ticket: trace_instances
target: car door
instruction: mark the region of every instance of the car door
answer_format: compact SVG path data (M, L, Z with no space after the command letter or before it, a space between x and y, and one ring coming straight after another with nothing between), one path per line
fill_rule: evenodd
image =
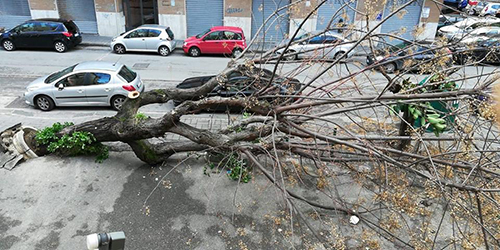
M202 42L200 44L200 49L202 53L223 53L223 48L221 39L222 37L222 32L220 31L215 31L208 34L204 37Z
M57 28L57 24L53 23L43 22L39 22L35 24L35 30L38 34L34 35L34 39L36 40L37 46L45 48L52 48L53 46L53 39L54 33Z
M108 100L112 97L110 96L113 92L111 75L107 73L97 72L87 72L84 77L84 87L88 104L93 106L102 105L109 105Z
M221 39L222 45L222 49L223 53L228 53L226 54L232 53L233 50L236 45L237 39L239 37L236 33L229 31L223 31L221 32L222 36L222 41Z
M321 35L314 37L308 41L302 46L302 51L305 52L300 54L304 56L302 57L313 58L317 58L322 57L323 53L322 49L324 40L325 39L324 35Z
M142 50L146 50L146 38L148 34L148 30L146 29L137 29L126 35L124 39L127 50L134 50L138 51Z
M55 98L56 105L61 106L84 106L88 105L85 90L85 86L84 81L85 73L77 73L66 76L57 82L53 91L53 95Z
M149 51L157 51L160 43L161 42L160 37L161 33L163 33L159 30L153 29L148 29L148 34L146 38L145 36L146 49Z
M9 38L14 42L14 44L18 47L30 47L34 44L31 40L32 36L34 32L34 24L33 22L29 22L21 25L13 29L13 33L12 31Z
M325 35L325 39L324 39L322 51L323 53L323 57L326 58L334 58L338 51L340 46L336 46L341 43L343 42L338 38L334 36L330 35Z

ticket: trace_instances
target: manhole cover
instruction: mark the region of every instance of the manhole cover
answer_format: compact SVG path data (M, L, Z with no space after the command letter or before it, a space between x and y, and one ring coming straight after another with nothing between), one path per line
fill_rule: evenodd
M133 66L134 69L145 69L151 64L149 63L135 63Z

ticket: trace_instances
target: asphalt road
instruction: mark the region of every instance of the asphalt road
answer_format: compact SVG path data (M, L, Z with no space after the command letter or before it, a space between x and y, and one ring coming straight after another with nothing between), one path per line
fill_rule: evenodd
M109 159L103 164L95 163L92 157L61 158L54 156L39 158L22 164L12 171L0 170L0 249L85 249L85 235L96 232L126 231L128 249L243 249L245 245L250 249L281 249L302 248L311 240L298 237L289 237L284 233L290 229L284 224L276 224L283 202L269 182L257 176L252 179L252 184L239 185L225 177L225 173L214 173L209 177L203 174L204 162L192 159L181 163L182 158L175 158L162 167L152 168L143 164L130 152L112 152ZM161 57L155 54L133 54L115 55L106 48L81 48L60 54L50 51L21 51L7 52L0 49L0 84L2 91L0 98L0 128L20 122L40 128L56 121L72 121L79 122L115 114L112 110L105 108L72 108L56 109L50 112L42 112L26 105L21 98L25 87L31 80L82 61L98 60L120 62L132 67L141 75L148 89L173 86L187 77L215 74L226 67L231 60L223 56L207 56L192 58L177 52L167 57ZM375 92L387 82L381 74L369 71L356 76L356 87L347 82L337 83L333 90L336 95L353 95L360 91L364 93ZM292 70L302 62L281 64L277 70L283 74L291 74L305 82L324 69L327 64L316 63L303 65L308 69L297 74ZM314 84L320 85L362 67L363 57L351 59L347 64L336 65ZM494 66L479 68L469 67L456 74L469 75L497 70ZM223 127L225 116L208 114L201 117L193 117L191 122L218 119L217 126ZM169 109L168 104L144 108L145 113L159 115ZM416 82L426 76L414 74L408 76ZM213 126L207 121L203 126ZM467 85L476 84L471 81Z

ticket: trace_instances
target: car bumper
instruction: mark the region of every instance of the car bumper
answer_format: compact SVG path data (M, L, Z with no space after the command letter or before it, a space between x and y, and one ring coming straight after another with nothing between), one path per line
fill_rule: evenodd
M186 53L187 54L189 50L189 48L188 47L183 45L182 48L185 54Z
M25 92L23 95L24 100L27 105L34 106L33 95L31 92Z

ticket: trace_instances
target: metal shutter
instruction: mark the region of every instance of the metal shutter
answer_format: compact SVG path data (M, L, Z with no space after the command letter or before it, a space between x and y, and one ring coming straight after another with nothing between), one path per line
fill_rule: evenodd
M82 33L98 33L97 24L95 11L94 0L57 0L57 4L59 16L64 19L73 20L79 28Z
M214 26L223 26L223 0L186 0L187 20L187 31L188 37L196 35Z
M0 0L0 27L4 27L8 29L12 28L26 21L31 19L31 15L28 0Z
M393 16L383 23L381 27L381 33L398 33L398 35L405 39L414 40L414 32L418 25L423 4L423 0L417 0L402 10L398 13ZM388 1L384 10L384 18L394 11L399 7L408 2L410 0L388 0ZM395 39L397 40L391 40L397 43L402 41ZM400 34L402 30L402 28L405 29L404 33Z
M259 36L258 44L264 37L265 45L272 46L282 40L289 31L289 17L287 13L287 8L277 13L279 15L284 15L280 17L274 17L269 20L258 35L257 33L257 32L267 18L275 12L276 10L289 4L291 2L288 0L253 0L252 7L252 37Z
M334 28L336 24L342 18L344 23L347 24L353 23L355 15L354 9L356 9L356 2L351 2L351 0L329 0L323 4L318 10L317 17L317 22L316 29L321 30L325 29L332 18L335 15L333 19L332 24L330 28ZM349 5L344 6L347 2ZM338 13L336 12L341 9Z

